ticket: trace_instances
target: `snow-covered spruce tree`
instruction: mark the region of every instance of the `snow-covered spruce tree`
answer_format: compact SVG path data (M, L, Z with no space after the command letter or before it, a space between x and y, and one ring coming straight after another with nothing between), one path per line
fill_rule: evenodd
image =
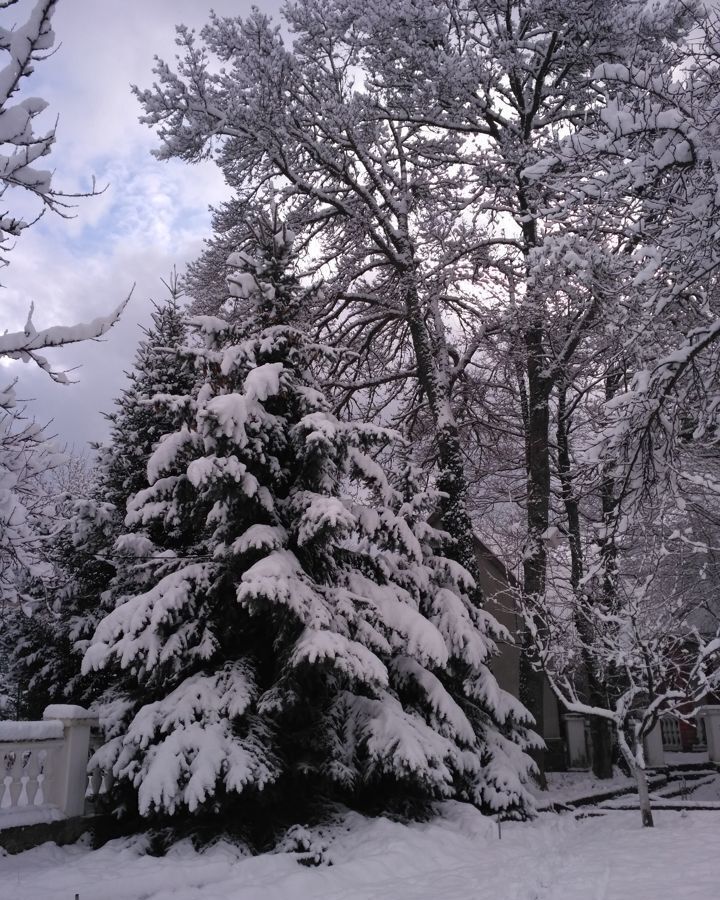
M27 585L24 604L8 612L8 628L13 632L8 682L20 686L20 712L24 717L37 718L49 702L94 703L106 687L106 677L80 675L81 657L99 621L113 607L115 594L120 588L116 581L117 564L114 543L123 529L127 500L147 484L146 463L163 435L176 429L179 414L164 402L167 396L177 396L190 391L195 379L193 364L178 353L186 338L178 279L173 273L165 283L169 297L153 306L152 321L136 351L133 368L127 375L129 383L116 401L116 409L108 415L111 425L109 442L97 447L99 462L92 478L68 484L64 502L57 508L57 518L66 523L46 546L47 564L43 578L36 578Z
M66 512L67 522L48 549L49 561L53 569L52 576L29 583L26 593L26 602L14 609L10 626L14 641L9 654L9 681L17 686L18 714L21 718L38 719L47 705L54 702L91 703L102 690L99 680L83 677L80 672L82 653L100 618L102 592L106 590L115 570L108 553L119 527L116 508L95 498L68 500Z
M110 423L110 441L99 448L103 499L114 504L124 516L127 499L147 486L147 461L163 435L176 430L179 412L167 401L171 397L183 396L191 392L195 378L193 365L180 351L188 339L182 299L183 295L177 274L173 271L167 281L162 279L168 295L162 302L153 302L152 323L144 332L135 354L133 368L127 375L129 384L115 401L115 410L107 416Z
M488 666L500 627L467 599L472 583L464 569L441 554L444 535L428 525L421 509L438 498L403 501L371 454L395 438L383 428L337 420L316 384L315 369L329 351L308 339L297 314L308 296L293 276L290 232L267 217L253 226L256 250L231 256L230 289L249 311L231 324L215 316L192 319L205 344L188 352L206 379L192 400L190 421L162 441L148 463L149 486L130 502L127 524L139 530L118 540L118 547L141 557L140 591L128 595L100 624L84 659L84 671L111 670L118 689L111 698L119 714L90 764L114 771L116 809L160 820L175 813L194 813L177 821L258 834L263 822L273 827L306 817L312 804L338 801L373 809L454 796L509 815L523 815L531 806L524 785L532 764L524 752L532 738L522 706L499 688ZM156 557L148 585L148 556Z

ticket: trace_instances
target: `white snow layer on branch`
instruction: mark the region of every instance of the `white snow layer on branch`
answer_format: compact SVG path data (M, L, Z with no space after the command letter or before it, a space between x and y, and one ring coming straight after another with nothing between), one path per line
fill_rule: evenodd
M277 768L266 740L263 727L254 717L241 733L235 733L234 723L245 714L257 695L254 673L246 662L234 662L211 674L200 673L186 679L162 700L143 706L131 721L126 733L116 739L112 748L108 744L90 760L90 769L104 766L109 748L117 754L113 768L115 776L129 776L137 787L140 812L145 814L154 809L163 809L172 814L182 804L192 812L216 791L218 782L222 782L227 790L240 792L249 782L260 788L276 778ZM147 754L137 752L149 748Z
M22 78L31 74L38 51L48 51L53 46L55 36L49 23L58 0L38 0L26 22L18 28L0 28L0 50L7 52L11 60L0 70L0 145L3 149L9 145L10 151L0 152L0 183L24 187L40 196L50 194L52 172L33 168L32 163L49 153L55 139L54 127L41 137L33 133L33 119L47 107L46 101L38 98L27 98L12 106L11 99L18 89ZM15 237L27 224L5 216L0 227L0 231Z
M100 338L116 323L129 301L129 296L108 315L95 318L89 322L68 326L53 326L37 331L32 324L32 309L24 330L0 335L0 355L12 356L47 348L57 347L73 343Z

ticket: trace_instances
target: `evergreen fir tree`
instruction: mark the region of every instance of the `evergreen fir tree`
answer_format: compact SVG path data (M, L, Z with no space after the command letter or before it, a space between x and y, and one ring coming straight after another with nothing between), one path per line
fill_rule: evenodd
M230 257L232 310L244 305L248 313L229 321L208 315L191 320L205 344L186 351L204 377L198 391L171 404L193 412L186 424L160 442L147 465L150 485L130 501L127 523L137 530L120 538L117 546L142 558L137 568L127 565L125 599L100 624L84 659L84 671L108 670L119 687L111 696L117 714L91 764L114 772L116 809L162 817L183 811L211 817L217 827L257 827L261 818L298 820L318 798L383 808L399 801L455 797L521 816L530 803L524 785L529 770L527 714L514 699L500 690L487 665L500 627L467 599L473 584L466 570L441 554L443 535L428 525L423 509L438 502L433 496L403 497L389 482L373 454L397 438L385 429L336 419L314 376L328 350L309 341L298 319L305 292L292 276L291 233L267 216L252 227L254 249Z
M152 324L144 331L145 337L138 345L132 370L127 375L129 383L115 402L116 409L106 417L110 422L110 441L99 448L103 499L117 506L124 517L127 500L147 485L147 461L162 436L175 430L178 422L178 411L166 402L166 398L184 395L191 391L195 375L193 367L179 352L187 341L185 313L181 303L182 293L177 274L174 270L167 281L162 281L169 295L160 303L153 302Z
M99 464L91 483L68 495L63 513L68 522L52 542L49 552L54 569L53 577L30 587L27 592L35 597L35 602L13 611L9 682L21 685L20 716L38 719L47 703L68 702L89 705L96 701L106 686L106 677L80 675L82 655L96 626L114 604L117 565L115 541L124 529L127 500L147 484L146 465L162 434L175 430L179 414L166 405L163 398L190 390L194 377L193 365L176 352L187 340L177 276L173 273L166 283L169 298L153 305L152 322L136 352L133 369L128 375L129 385L116 401L116 408L108 417L111 423L109 443L97 446Z
M117 533L117 513L112 505L93 498L71 501L66 525L54 540L50 553L55 575L49 580L31 585L28 593L34 598L13 611L13 644L10 655L11 680L17 687L18 704L17 713L20 718L39 719L47 704L63 702L87 705L98 695L100 679L83 677L80 672L82 654L101 616L100 598L114 574L114 565L107 555Z

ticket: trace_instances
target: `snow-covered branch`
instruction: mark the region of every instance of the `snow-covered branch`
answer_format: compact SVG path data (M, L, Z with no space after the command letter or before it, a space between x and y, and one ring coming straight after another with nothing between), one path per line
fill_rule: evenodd
M0 355L16 359L31 360L37 364L55 380L61 383L69 383L66 373L53 371L47 360L37 352L42 349L53 348L89 340L97 340L109 331L118 320L130 299L130 295L107 316L98 317L88 322L67 326L52 326L38 331L33 324L34 305L31 306L24 330L0 335Z

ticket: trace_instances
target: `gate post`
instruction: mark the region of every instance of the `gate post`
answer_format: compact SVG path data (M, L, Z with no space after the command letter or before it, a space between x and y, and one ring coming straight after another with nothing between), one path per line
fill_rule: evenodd
M73 705L55 704L47 707L42 715L44 720L59 720L63 726L63 745L57 761L58 769L52 781L52 797L48 798L69 818L83 814L87 784L87 768L89 753L90 729L98 723L98 717L82 707Z
M665 759L660 719L658 720L653 729L644 737L644 750L646 766L649 768L657 768L665 766Z
M709 761L715 763L720 763L720 705L708 705L700 707L697 716L704 719L707 742L708 754Z
M581 713L565 713L563 717L566 730L568 765L569 770L589 770L589 757L586 737L585 718Z

